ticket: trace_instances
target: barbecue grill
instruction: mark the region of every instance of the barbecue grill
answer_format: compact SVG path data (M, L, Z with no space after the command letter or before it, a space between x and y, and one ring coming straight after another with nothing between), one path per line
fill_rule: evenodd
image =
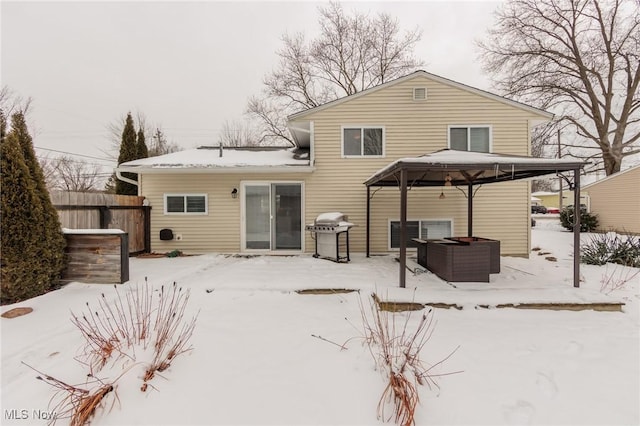
M349 262L349 231L355 224L348 222L348 216L338 212L322 213L316 217L314 223L306 226L306 230L311 232L312 236L315 240L315 253L313 256L317 258L323 258L339 262L344 261Z

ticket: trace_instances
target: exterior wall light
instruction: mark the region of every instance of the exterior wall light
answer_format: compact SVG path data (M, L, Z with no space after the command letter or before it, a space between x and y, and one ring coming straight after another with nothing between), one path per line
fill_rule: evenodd
M231 195L233 199L236 199L238 196L238 190L237 188L233 188L232 192L231 190Z

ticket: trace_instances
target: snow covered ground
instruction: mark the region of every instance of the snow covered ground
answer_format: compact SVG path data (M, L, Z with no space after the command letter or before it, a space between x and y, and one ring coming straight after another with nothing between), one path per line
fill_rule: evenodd
M218 424L223 425L327 425L384 424L376 416L376 406L386 383L363 342L359 299L367 308L372 290L383 298L407 301L459 303L464 309L434 309L435 331L420 355L426 363L435 364L459 348L441 365L433 369L439 387L421 387L416 424L421 425L597 424L602 425L640 424L640 315L640 275L637 269L611 265L600 267L582 265L582 288L573 289L571 273L572 234L562 231L555 220L540 220L532 232L533 246L551 254L540 256L533 251L529 259L502 257L502 273L492 276L490 284L457 283L455 288L429 273L407 275L407 289L397 289L398 263L390 256L366 258L355 254L350 264L339 264L306 256L249 258L217 255L153 259L131 259L131 281L117 288L122 295L147 277L154 288L175 281L192 292L187 315L199 314L192 340L193 350L176 358L168 369L153 379L147 392L140 392L142 364L135 364L114 383L116 387L94 418L92 425ZM73 358L81 353L83 339L70 320L70 312L83 313L86 301L94 305L102 292L110 301L117 297L113 286L74 282L60 290L22 303L2 307L2 312L18 306L32 306L33 313L13 319L1 319L2 364L1 379L2 425L43 424L53 392L26 364L66 382L82 386L87 370ZM536 302L624 301L624 312L479 309L477 304ZM299 295L292 290L308 288L351 288L361 292L326 295ZM621 289L601 288L608 278L630 279ZM416 324L420 313L413 313L409 325ZM346 346L346 350L312 335ZM548 256L557 257L557 263L544 258ZM402 321L409 313L397 313Z

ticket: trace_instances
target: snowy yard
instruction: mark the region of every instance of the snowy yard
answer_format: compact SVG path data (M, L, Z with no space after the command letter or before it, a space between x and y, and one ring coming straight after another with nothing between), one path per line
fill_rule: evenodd
M558 259L554 263L532 252L530 259L502 258L502 273L491 276L491 283L457 283L455 288L431 274L407 274L407 289L397 289L398 263L390 256L371 257L354 255L350 264L339 264L306 256L245 258L217 255L153 259L131 259L131 281L117 288L122 295L146 278L155 287L175 282L191 291L187 317L200 312L191 342L193 350L174 359L170 368L153 379L147 392L140 392L140 374L136 365L124 372L91 425L219 424L224 425L327 425L384 424L375 417L378 401L386 383L380 371L376 371L368 347L363 344L359 298L367 308L372 290L385 299L407 301L457 303L465 309L434 309L435 329L421 354L424 361L435 365L457 349L443 364L433 369L439 387L421 386L417 425L601 424L599 425L640 424L640 338L640 276L635 269L612 265L600 267L582 265L582 288L572 288L571 235L552 223L540 223L532 232L533 244ZM108 300L116 297L114 286L73 283L60 290L23 303L2 307L2 313L17 306L31 306L34 312L14 319L2 319L2 425L46 424L46 414L53 391L26 364L66 382L81 385L87 370L73 359L82 351L82 337L70 320L70 312L82 313L87 302L95 305L102 292ZM526 302L598 302L623 301L623 312L481 309L476 306ZM299 295L293 290L310 288L350 288L361 292L326 295ZM621 288L611 292L601 289L604 278L634 277ZM311 334L343 345L346 351ZM421 313L413 313L410 325L416 323ZM403 320L409 313L399 313L394 315Z

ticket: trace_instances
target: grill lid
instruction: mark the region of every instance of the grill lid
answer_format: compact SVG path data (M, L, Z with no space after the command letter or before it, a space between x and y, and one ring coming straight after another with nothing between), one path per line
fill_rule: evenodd
M340 212L330 212L326 213L323 213L317 216L314 223L306 226L306 230L319 233L338 233L346 231L355 225L352 223L348 222L348 216Z
M340 212L329 212L327 213L322 213L317 216L314 223L317 225L331 225L336 226L343 222L348 222L348 216Z

